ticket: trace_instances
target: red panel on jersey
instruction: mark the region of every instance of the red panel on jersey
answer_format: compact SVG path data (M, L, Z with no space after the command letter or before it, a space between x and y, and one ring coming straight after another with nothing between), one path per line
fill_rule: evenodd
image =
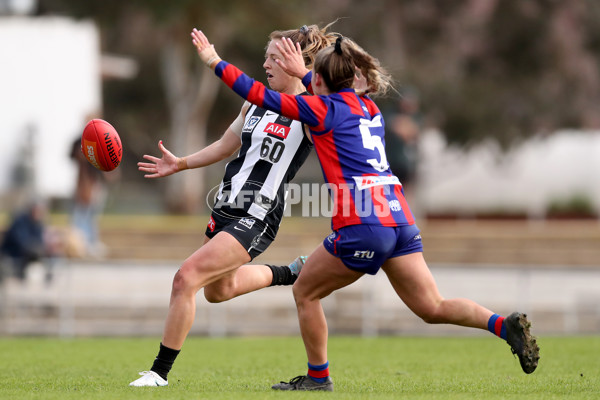
M242 71L241 71L234 66L230 64L227 64L222 73L221 79L231 88L234 84L237 79L242 73Z
M380 113L380 111L377 106L369 97L363 96L361 98L365 104L368 110L370 115L373 116Z
M395 187L394 191L396 196L400 202L403 211L408 224L409 225L413 225L415 222L407 202L402 192L401 187L400 185L395 185Z
M299 120L299 116L298 105L295 97L289 96L281 96L281 107L282 113L287 114L290 118L295 120Z
M248 98L253 100L254 103L260 107L263 107L265 87L261 84L257 82L255 82L250 89L248 94ZM255 99L258 101L254 101Z
M325 134L313 137L314 144L325 175L326 181L332 185L332 195L334 199L334 215L332 218L332 226L334 230L338 229L344 226L358 224L362 223L360 217L356 215L356 209L352 191L348 192L348 185L345 181L337 153L332 131Z
M305 122L317 132L325 130L324 122L327 115L328 109L327 105L320 96L299 96L297 105L299 106L300 120L303 121L303 117L308 117L316 119L317 124L315 125Z
M382 226L398 226L398 224L391 212L389 204L384 192L386 185L378 185L370 188L375 213L379 220Z
M363 116L364 114L363 110L359 101L358 98L354 92L341 92L339 93L345 102L350 108L351 112L354 114Z

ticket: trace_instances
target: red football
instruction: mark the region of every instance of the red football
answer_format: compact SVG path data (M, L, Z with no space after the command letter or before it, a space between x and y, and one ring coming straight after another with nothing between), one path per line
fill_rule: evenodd
M110 171L115 169L120 164L122 157L122 144L119 135L113 126L109 123L101 119L93 119L87 123L84 129L81 140L81 145L82 151L87 160L96 168L103 171Z

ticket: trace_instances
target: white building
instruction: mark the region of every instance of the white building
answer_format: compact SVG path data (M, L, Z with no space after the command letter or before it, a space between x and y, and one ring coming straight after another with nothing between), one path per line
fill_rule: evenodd
M69 157L71 145L81 132L89 115L101 111L101 82L99 36L96 26L90 20L81 22L59 17L41 18L9 16L0 18L0 200L10 198L16 189L15 172L17 168L30 170L34 194L51 197L70 197L75 183L75 166Z
M575 196L587 198L598 214L600 210L600 132L564 131L543 137L533 138L506 152L501 151L495 143L486 142L467 150L449 147L441 134L435 131L423 132L420 142L418 205L423 211L436 214L451 213L467 216L479 213L525 213L532 217L543 217L549 204L553 201L567 201Z

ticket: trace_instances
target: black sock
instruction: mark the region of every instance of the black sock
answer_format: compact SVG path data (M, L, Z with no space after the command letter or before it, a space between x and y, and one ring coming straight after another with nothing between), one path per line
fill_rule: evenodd
M167 376L171 369L174 362L180 351L169 348L160 343L160 348L157 356L151 368L151 371L155 372L164 379L167 380Z
M273 278L270 286L283 285L291 285L297 280L297 276L293 274L288 266L280 266L266 265L271 269L273 274Z

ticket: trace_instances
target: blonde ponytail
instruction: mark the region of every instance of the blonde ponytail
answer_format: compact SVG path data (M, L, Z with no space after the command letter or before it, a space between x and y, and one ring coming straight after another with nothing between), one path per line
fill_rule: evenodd
M333 92L337 92L345 88L353 87L356 68L358 68L365 77L367 81L368 88L367 93L375 96L385 94L392 86L391 82L391 77L381 65L378 60L363 50L360 46L350 39L345 37L339 36L333 46L323 50L318 54L315 60L315 72L319 73L323 78L329 90Z
M269 41L285 38L289 38L295 43L299 43L301 47L305 65L308 69L312 69L315 58L319 51L331 45L335 41L337 33L331 32L327 32L330 26L337 22L337 20L328 24L324 27L320 28L316 25L304 25L298 29L281 31L281 30L273 31L269 36Z

